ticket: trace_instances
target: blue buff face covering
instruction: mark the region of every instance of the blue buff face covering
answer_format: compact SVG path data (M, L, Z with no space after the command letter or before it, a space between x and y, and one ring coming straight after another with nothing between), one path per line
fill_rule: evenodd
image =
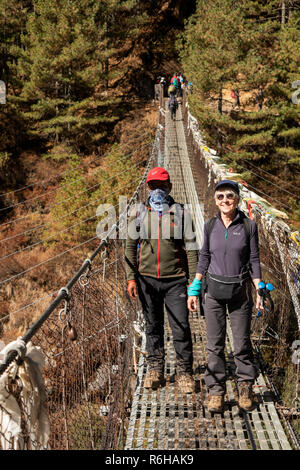
M152 208L157 211L163 211L166 207L166 205L169 205L170 200L169 191L167 190L161 189L159 188L154 190L150 190L150 197L149 202Z

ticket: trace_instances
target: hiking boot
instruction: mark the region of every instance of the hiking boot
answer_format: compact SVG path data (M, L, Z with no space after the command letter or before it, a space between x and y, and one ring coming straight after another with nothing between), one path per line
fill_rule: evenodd
M149 369L146 375L144 383L144 388L151 388L154 390L164 383L164 374L162 370Z
M222 413L224 409L224 396L222 395L210 395L209 398L208 407L208 411L215 413Z
M239 399L238 403L239 407L245 411L251 411L255 408L256 404L255 400L255 396L252 389L252 384L248 382L241 382L239 385Z
M188 393L186 394L193 393L195 389L195 383L193 378L191 374L187 373L181 373L177 378L177 382L178 386L182 393Z

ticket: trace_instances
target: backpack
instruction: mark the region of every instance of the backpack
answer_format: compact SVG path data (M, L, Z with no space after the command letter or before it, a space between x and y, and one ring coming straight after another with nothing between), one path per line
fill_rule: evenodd
M176 77L173 77L172 79L172 83L175 87L176 89L178 86L178 81Z
M171 107L177 109L178 105L178 104L177 100L175 96L171 96L170 98L169 105Z

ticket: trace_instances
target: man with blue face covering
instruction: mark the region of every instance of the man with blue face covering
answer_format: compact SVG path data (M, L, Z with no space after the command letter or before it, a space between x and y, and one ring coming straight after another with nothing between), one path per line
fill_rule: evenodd
M129 218L128 233L126 243L126 268L128 284L128 293L133 300L139 296L141 302L145 319L147 360L148 369L144 384L145 388L155 389L164 383L164 361L165 357L164 342L164 306L166 310L173 336L173 342L176 354L176 369L178 385L182 393L192 393L194 389L194 381L192 375L193 359L191 334L188 317L187 300L187 288L188 278L192 279L196 271L198 256L198 251L191 217L181 204L176 203L170 195L172 186L168 172L164 168L156 167L149 171L146 182L149 195L147 202L140 205L138 210Z

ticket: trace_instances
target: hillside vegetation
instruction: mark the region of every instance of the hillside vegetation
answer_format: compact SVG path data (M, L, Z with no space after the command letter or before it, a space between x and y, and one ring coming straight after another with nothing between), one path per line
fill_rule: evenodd
M131 196L139 181L150 153L157 121L157 107L152 103L155 79L160 74L170 75L177 67L175 43L183 27L184 19L193 11L194 1L189 7L183 1L93 0L0 0L0 79L5 82L7 89L6 104L0 105L0 220L1 242L0 249L1 315L7 339L14 339L46 308L56 288L66 283L88 253L97 246L96 229L99 220L96 216L97 206L102 203L113 203L118 214L118 196ZM40 298L46 299L29 308L21 308Z
M293 226L300 227L299 197L300 193L300 105L297 98L300 86L300 36L299 32L300 20L300 2L272 0L267 1L249 0L236 1L232 0L198 0L195 14L189 18L184 32L178 42L178 48L185 73L193 83L194 93L189 99L192 112L198 119L201 127L205 132L208 144L217 149L224 162L241 174L241 178L248 183L249 188L264 196L276 207L287 213ZM240 106L235 106L235 99L231 97L231 90L239 90ZM262 98L257 97L261 90Z
M119 194L131 195L144 168L156 127L157 107L153 105L153 86L158 75L168 76L180 71L193 83L193 94L188 96L191 111L197 118L210 146L217 149L225 163L240 173L243 180L289 216L289 221L296 229L299 224L299 106L292 101L293 83L299 79L299 33L300 3L278 1L233 1L135 0L15 0L0 0L0 78L7 86L7 103L0 106L0 223L1 238L0 255L1 303L1 315L5 317L27 303L29 290L32 298L37 298L64 284L78 264L95 245L97 240L75 249L77 245L95 236L97 205L110 201L116 206ZM10 322L12 338L21 333L33 314L22 311ZM241 106L233 108L232 89L239 89ZM263 92L262 110L258 110L255 97L260 87ZM39 307L37 314L50 302L48 297ZM59 254L71 249L63 258Z

